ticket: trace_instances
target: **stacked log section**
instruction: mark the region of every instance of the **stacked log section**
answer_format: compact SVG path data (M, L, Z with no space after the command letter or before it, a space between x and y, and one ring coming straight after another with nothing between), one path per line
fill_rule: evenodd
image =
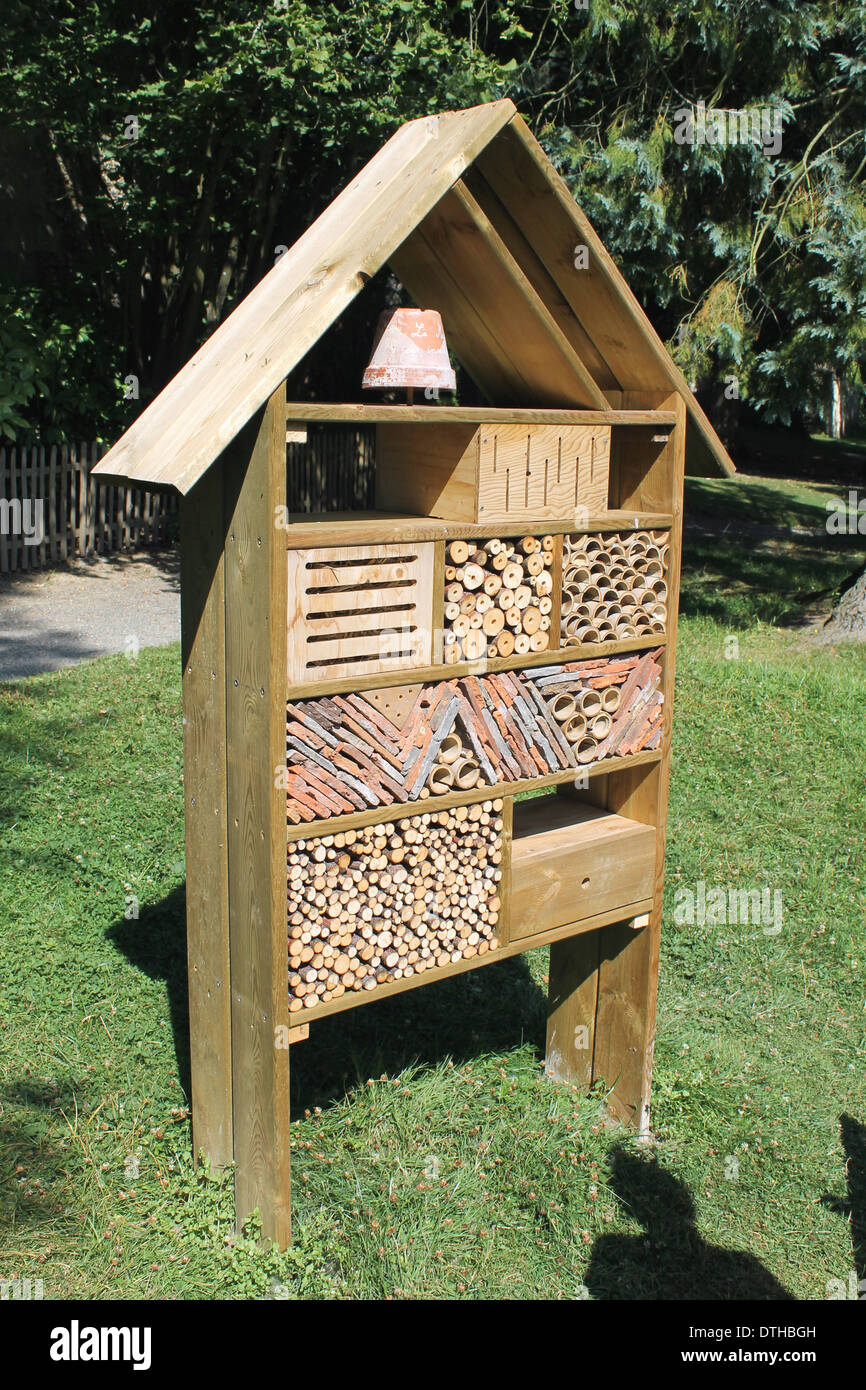
M545 651L550 645L553 579L554 537L527 536L518 540L494 538L479 543L455 540L447 544L445 569L444 658L447 664Z
M348 991L363 991L496 950L501 901L503 802L496 799L288 844L288 933L289 1007L293 1014L339 998Z
M666 633L667 591L667 571L668 533L652 531L636 531L628 533L566 536L564 540L561 630L561 646L618 641Z
M401 728L362 695L303 700L287 706L287 819L294 825L388 805L547 776L614 756L625 756L659 746L662 735L661 647L651 652L452 679L421 687Z

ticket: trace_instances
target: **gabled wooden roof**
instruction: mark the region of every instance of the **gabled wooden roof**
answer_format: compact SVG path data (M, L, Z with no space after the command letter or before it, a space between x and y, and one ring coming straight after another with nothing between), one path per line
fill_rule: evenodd
M449 345L493 405L608 409L647 403L645 393L681 392L688 408L688 471L736 471L720 440L596 234L509 99L410 121L402 126L232 312L92 471L97 477L189 491L255 411L306 354L368 280L388 261L419 304L441 310ZM588 268L577 269L574 260L580 245L589 248Z

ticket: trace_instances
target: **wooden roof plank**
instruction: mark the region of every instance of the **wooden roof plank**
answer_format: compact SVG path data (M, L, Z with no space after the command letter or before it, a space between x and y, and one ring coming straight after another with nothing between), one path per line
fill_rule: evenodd
M145 484L170 484L185 494L237 432L378 269L515 112L508 100L410 122L401 127L212 335L94 470L97 476L121 476Z
M673 425L676 419L674 411L646 409L587 409L529 408L403 404L334 403L314 401L310 402L288 402L286 409L287 422L354 423L361 425L380 423L432 423L439 422L577 425L600 424L663 427Z
M187 492L376 271L391 258L412 292L444 313L455 351L490 399L511 404L616 405L620 389L682 393L689 411L690 429L723 472L735 471L717 435L580 209L509 100L412 121L401 127L219 327L93 470L97 478ZM491 190L486 206L462 185L449 193L474 162ZM590 270L574 269L574 247L581 242L590 249Z
M604 391L620 389L620 382L587 333L559 288L507 210L475 164L465 172L463 180L525 276L555 321L561 332L577 353L597 384Z
M477 157L477 167L508 210L600 352L625 389L654 390L672 386L683 395L692 418L721 470L730 475L736 471L719 437L598 236L522 118L517 115ZM583 244L589 251L589 267L576 269L575 252Z

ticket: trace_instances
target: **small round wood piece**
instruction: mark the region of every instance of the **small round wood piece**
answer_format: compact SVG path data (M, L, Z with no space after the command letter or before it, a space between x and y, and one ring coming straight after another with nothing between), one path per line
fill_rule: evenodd
M511 589L516 589L523 581L523 566L515 562L508 562L502 570L502 580L505 587Z

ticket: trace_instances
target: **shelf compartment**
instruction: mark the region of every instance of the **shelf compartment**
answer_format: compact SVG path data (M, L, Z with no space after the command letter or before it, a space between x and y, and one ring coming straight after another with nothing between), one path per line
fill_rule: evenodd
M491 799L448 811L424 812L334 836L307 838L288 846L288 978L290 1014L297 1016L351 993L372 995L383 986L496 952L499 946L504 819L502 799Z
M509 940L514 943L602 913L620 912L623 919L643 913L652 897L656 850L656 829L555 793L515 804L514 811L509 898L510 917Z
M560 644L563 648L588 642L604 644L650 636L665 637L667 619L669 532L660 530L640 530L620 533L566 535L563 541L562 567L561 632Z
M391 805L414 803L444 792L440 779L460 790L569 775L574 779L581 769L612 756L631 756L660 747L664 729L661 648L641 654L482 675L395 689L410 698L395 706L387 688L344 697L312 697L287 704L287 817L295 824Z
M511 424L487 421L481 424L440 423L422 430L411 424L380 424L377 428L376 455L376 492L378 505L401 507L417 513L457 521L492 525L530 518L558 519L607 508L610 455L610 426L602 425Z
M399 668L428 666L432 659L434 544L429 542L410 545L393 544L370 547L325 547L288 551L288 681L294 683L377 674Z
M447 665L516 657L521 659L553 650L559 645L558 605L560 585L559 574L560 538L549 532L540 538L528 535L518 539L493 536L482 541L455 539L447 545L444 559L443 658Z

